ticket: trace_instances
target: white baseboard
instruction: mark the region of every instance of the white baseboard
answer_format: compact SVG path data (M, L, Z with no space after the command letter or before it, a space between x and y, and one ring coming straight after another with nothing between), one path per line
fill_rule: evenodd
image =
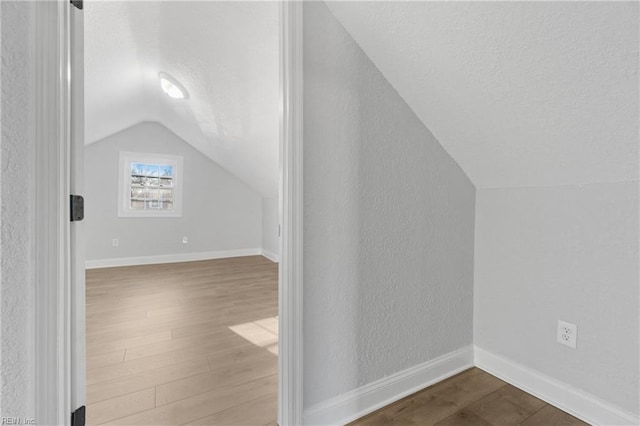
M85 264L86 269L88 269L140 265L155 264L184 262L206 260L257 255L263 254L262 250L258 248L246 249L207 252L185 253L165 255L147 256L123 258L116 258L93 260L87 260Z
M263 249L261 251L262 256L263 256L272 261L272 262L279 263L279 255L278 255L273 252Z
M468 346L379 380L314 406L304 411L304 425L343 425L440 381L467 369L473 366L473 346Z
M640 421L639 416L585 392L537 371L528 368L503 357L496 355L476 346L474 351L475 355L475 363L477 367L501 379L590 424L603 426L638 425Z

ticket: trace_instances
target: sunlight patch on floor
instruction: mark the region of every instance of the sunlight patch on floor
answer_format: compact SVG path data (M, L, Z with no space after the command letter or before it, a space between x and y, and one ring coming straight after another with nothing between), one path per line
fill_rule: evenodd
M278 355L278 317L271 317L251 322L230 326L229 329L250 342L255 345L266 349L273 354Z

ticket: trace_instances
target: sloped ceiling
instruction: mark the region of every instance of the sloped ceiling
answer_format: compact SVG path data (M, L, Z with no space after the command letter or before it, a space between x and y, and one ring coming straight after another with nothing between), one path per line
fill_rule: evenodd
M639 107L638 72L638 2L327 2L330 9L418 116L465 171L477 187L540 186L638 180Z
M91 1L85 3L85 81L86 142L91 143L143 121L159 122L266 197L276 197L278 192L279 113L278 5L272 2L245 2ZM185 86L190 96L185 100L173 100L160 91L158 75L161 71L169 73Z

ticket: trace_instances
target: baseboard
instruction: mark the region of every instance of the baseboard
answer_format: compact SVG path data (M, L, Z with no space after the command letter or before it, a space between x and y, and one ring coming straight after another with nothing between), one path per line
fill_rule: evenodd
M475 355L475 366L499 378L592 425L614 426L623 425L639 425L640 417L601 399L537 371L528 368L503 357L496 355L476 346L474 351Z
M273 252L263 249L261 251L262 256L263 256L275 263L279 263L279 255L278 255Z
M258 248L246 249L219 251L174 254L164 255L148 256L121 258L116 258L93 260L86 260L85 265L86 269L104 268L126 266L155 264L184 262L206 260L257 255L262 255L262 250Z
M343 425L440 381L467 369L473 366L473 346L468 346L379 380L314 406L304 411L304 425Z

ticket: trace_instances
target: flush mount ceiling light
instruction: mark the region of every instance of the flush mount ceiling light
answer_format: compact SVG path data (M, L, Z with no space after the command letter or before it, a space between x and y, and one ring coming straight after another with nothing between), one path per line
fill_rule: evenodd
M188 98L188 93L184 87L174 78L166 73L160 71L159 75L161 88L169 97L176 99L184 99Z

